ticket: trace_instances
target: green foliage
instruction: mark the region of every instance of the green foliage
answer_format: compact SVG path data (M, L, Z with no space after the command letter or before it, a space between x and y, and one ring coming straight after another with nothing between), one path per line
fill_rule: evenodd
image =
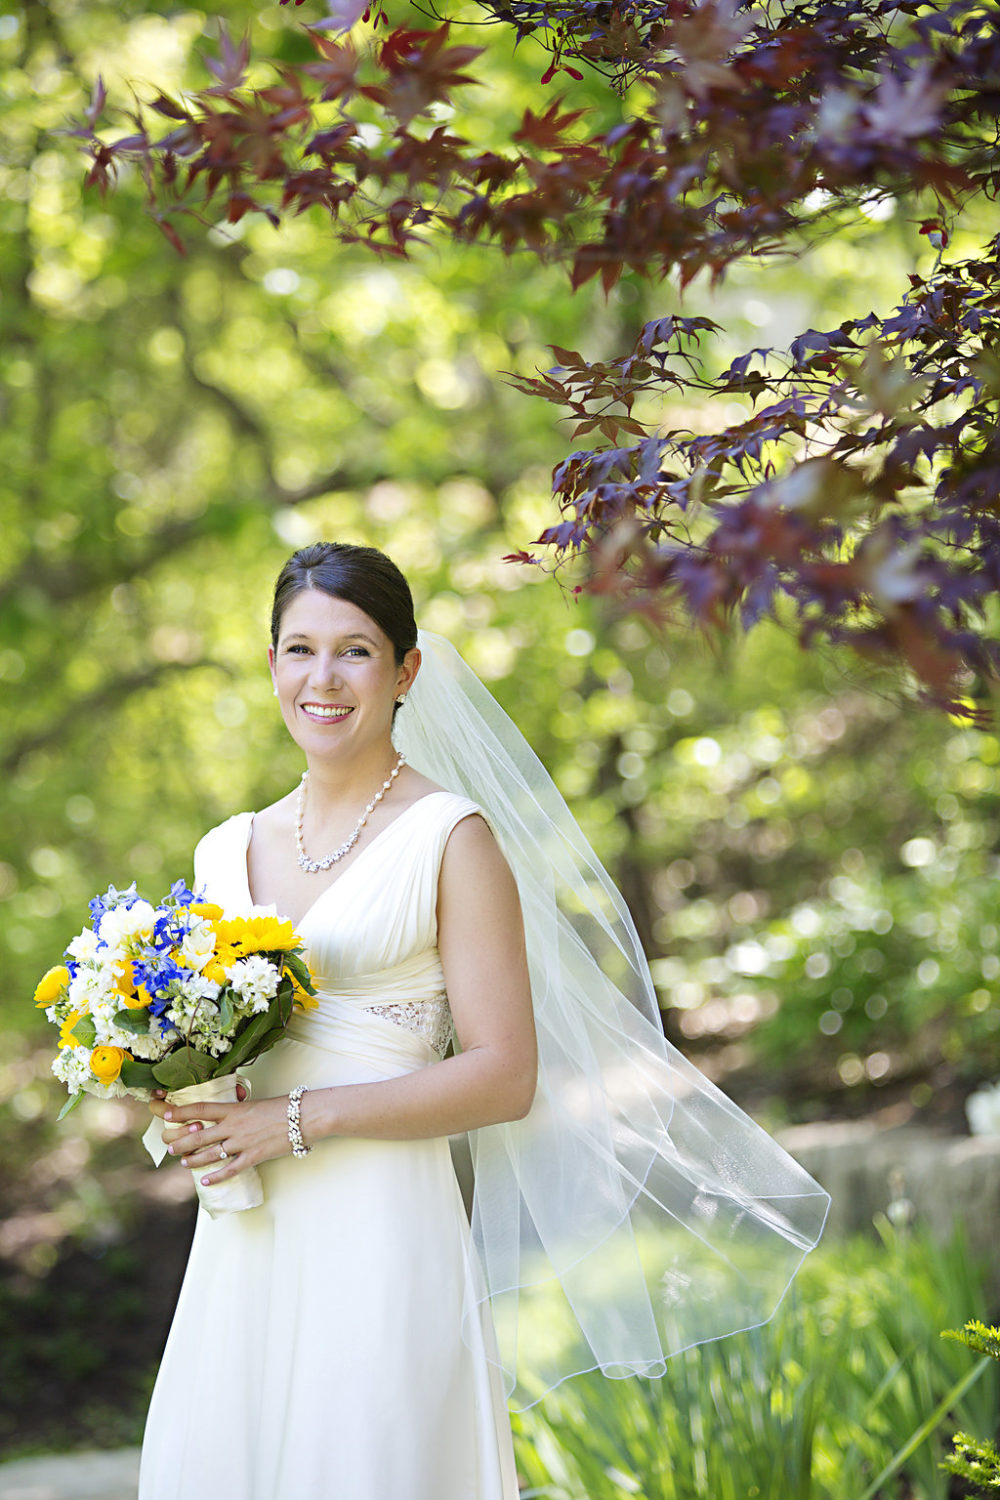
M171 1053L154 1067L153 1074L160 1086L172 1091L199 1084L209 1079L217 1069L217 1060L210 1055L186 1046Z
M960 1430L954 1437L952 1452L941 1464L944 1471L966 1481L974 1487L969 1494L978 1495L1000 1491L1000 1451L992 1440L973 1436ZM961 1330L944 1330L942 1337L959 1343L995 1361L1000 1361L1000 1327L984 1325L980 1320L969 1320Z
M213 1071L216 1076L225 1076L234 1072L247 1060L260 1056L271 1049L282 1038L293 1007L292 985L284 978L266 1011L252 1017L241 1029L228 1052L224 1054L221 1061L213 1059Z
M188 873L194 842L215 821L285 794L301 768L273 706L264 663L269 585L290 548L324 535L386 547L413 580L421 624L450 636L522 725L625 892L651 960L672 1036L717 1075L749 1066L792 1115L814 1114L821 1100L861 1107L890 1087L921 1108L943 1082L967 1086L1000 1070L1000 956L994 894L1000 740L993 734L916 716L828 654L803 655L776 626L714 655L681 627L659 633L499 560L548 519L548 472L563 446L545 403L513 392L495 374L550 366L549 340L603 359L635 335L651 310L627 278L609 297L566 291L557 268L502 265L488 249L447 247L401 266L331 247L308 215L275 231L252 215L235 226L216 225L181 261L142 221L141 184L129 179L104 203L80 191L80 160L58 129L82 108L97 70L114 91L149 77L170 90L198 80L218 13L239 30L245 6L156 11L99 0L59 0L0 31L0 249L9 272L0 318L9 357L0 371L0 523L0 682L6 694L0 813L4 1056L23 1032L27 1055L43 1024L25 997L82 922L87 898L110 882L148 884ZM900 217L866 220L815 247L804 270L769 265L766 286L738 269L711 305L733 340L709 353L715 374L751 340L781 341L806 319L835 322L862 280L882 313L913 260L913 228ZM481 102L468 104L470 139L511 131L537 94L538 59L527 45L511 56L492 49ZM305 59L308 51L277 4L258 9L268 52ZM691 398L673 418L698 430L707 412ZM604 84L582 85L595 106Z
M882 1224L883 1245L860 1242L822 1248L807 1260L792 1296L767 1327L683 1354L671 1362L662 1381L606 1381L599 1375L580 1377L516 1420L518 1463L529 1483L528 1495L549 1500L710 1500L858 1500L874 1477L899 1473L912 1500L945 1500L947 1485L940 1474L941 1438L931 1430L896 1469L892 1463L937 1404L947 1399L972 1431L985 1435L995 1420L998 1381L991 1371L970 1387L961 1362L945 1351L936 1335L939 1311L973 1306L980 1289L961 1242L939 1250L923 1238L902 1238ZM900 1491L879 1487L885 1498Z
M123 1084L129 1089L140 1088L154 1090L159 1086L151 1063L126 1058L122 1064L120 1078Z
M946 1339L961 1343L975 1352L988 1355L994 1359L1000 1360L1000 1328L985 1325L980 1320L969 1320L961 1330L945 1330L941 1336Z
M977 1495L1000 1490L1000 1453L993 1441L976 1439L963 1432L958 1432L953 1441L953 1453L942 1465L945 1471L968 1482L974 1487L971 1493Z
M82 1101L84 1096L82 1092L69 1097L63 1104L56 1117L58 1123L65 1119Z

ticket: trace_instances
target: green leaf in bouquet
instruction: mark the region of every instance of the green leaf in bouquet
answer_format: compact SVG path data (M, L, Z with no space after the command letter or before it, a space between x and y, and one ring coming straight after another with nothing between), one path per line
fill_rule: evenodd
M128 1089L138 1088L152 1090L156 1089L160 1085L154 1072L154 1065L146 1061L126 1059L123 1063L120 1075L121 1082Z
M94 1046L96 1039L96 1027L92 1018L87 1015L83 1015L75 1022L72 1028L72 1033L77 1045L90 1048Z
M81 1103L84 1097L84 1091L81 1090L68 1098L60 1110L57 1116L57 1122L62 1120Z
M275 1016L275 1024L284 1029L290 1020L294 1010L295 992L291 983L287 978L283 978L268 1013Z
M218 1071L219 1076L229 1074L245 1063L252 1061L275 1045L284 1034L286 1025L291 1013L290 984L283 984L265 1012L252 1017L238 1034Z
M291 973L299 984L310 994L316 993L310 972L306 963L299 953L293 952L287 952L283 955L285 966Z
M188 1047L180 1047L152 1067L152 1072L157 1084L171 1091L203 1082L221 1072L217 1060L209 1055Z
M234 1008L231 994L228 989L224 989L218 997L218 1003L220 1019L220 1027L223 1032L227 1032L232 1028L234 1019Z
M114 1024L121 1029L133 1035L147 1035L149 1031L148 1012L144 1009L121 1009L114 1015Z

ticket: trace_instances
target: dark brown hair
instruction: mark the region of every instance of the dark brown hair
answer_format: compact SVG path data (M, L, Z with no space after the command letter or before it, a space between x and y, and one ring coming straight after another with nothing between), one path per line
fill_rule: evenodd
M284 565L276 580L271 619L272 645L277 645L283 613L293 598L305 590L316 589L353 604L366 613L392 642L397 663L401 665L407 652L417 646L417 632L412 595L406 579L391 559L375 548L323 542L297 550Z

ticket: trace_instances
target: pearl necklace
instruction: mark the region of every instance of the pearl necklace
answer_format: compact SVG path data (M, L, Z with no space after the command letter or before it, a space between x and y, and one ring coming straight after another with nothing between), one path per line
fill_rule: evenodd
M302 775L296 801L295 835L298 861L301 868L308 873L316 873L327 870L351 851L357 842L362 830L375 807L382 800L405 763L405 756L399 752L395 765L380 789L367 805L353 831L341 846L318 861L309 860L304 850L303 823L306 791L309 773L307 769Z

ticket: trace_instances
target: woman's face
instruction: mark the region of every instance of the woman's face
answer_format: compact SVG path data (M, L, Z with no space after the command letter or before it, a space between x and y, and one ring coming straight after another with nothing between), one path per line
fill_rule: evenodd
M269 663L287 729L309 758L353 758L368 752L384 754L388 750L395 698L412 684L421 657L416 648L407 654L403 664L397 664L392 642L372 619L356 605L312 588L295 595L283 612L277 646L269 649Z

